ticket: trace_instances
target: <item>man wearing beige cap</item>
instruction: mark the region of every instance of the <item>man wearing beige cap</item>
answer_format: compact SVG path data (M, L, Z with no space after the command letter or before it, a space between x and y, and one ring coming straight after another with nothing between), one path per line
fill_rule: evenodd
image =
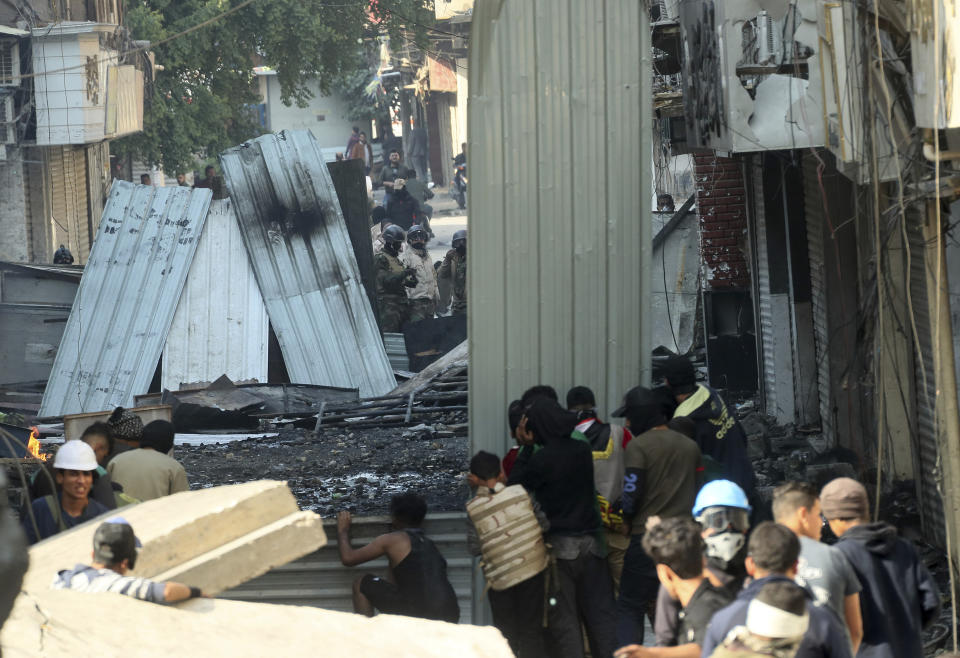
M861 483L849 478L838 478L825 485L820 496L822 513L834 533L840 538L836 546L848 559L863 587L860 597L861 613L863 621L863 638L858 655L873 658L894 658L923 655L922 629L938 617L940 602L937 586L912 545L898 536L895 528L884 522L870 522L867 492Z

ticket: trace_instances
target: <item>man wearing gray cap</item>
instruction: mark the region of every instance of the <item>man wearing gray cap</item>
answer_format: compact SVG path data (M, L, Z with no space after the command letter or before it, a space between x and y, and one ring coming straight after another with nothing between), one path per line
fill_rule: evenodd
M99 526L94 536L93 547L93 563L89 565L77 564L73 569L60 571L50 586L54 589L69 589L78 591L96 593L111 592L155 603L174 603L205 595L199 588L171 581L161 582L125 575L135 567L139 542L131 526L121 517L113 517Z
M923 655L922 630L939 616L940 600L937 586L912 545L898 536L895 527L884 522L870 522L867 492L862 484L850 478L837 478L826 484L820 495L822 514L839 540L835 546L847 557L863 588L860 597L861 614L863 621L863 638L858 655L874 658L894 658Z

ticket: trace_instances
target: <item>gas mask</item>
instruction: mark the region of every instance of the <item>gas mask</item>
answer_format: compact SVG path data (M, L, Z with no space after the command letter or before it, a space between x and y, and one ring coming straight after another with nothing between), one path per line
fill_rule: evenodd
M716 506L705 509L696 520L701 524L705 533L704 538L707 557L712 559L725 570L733 563L741 562L745 556L746 534L749 528L749 519L747 511L739 508L723 506Z

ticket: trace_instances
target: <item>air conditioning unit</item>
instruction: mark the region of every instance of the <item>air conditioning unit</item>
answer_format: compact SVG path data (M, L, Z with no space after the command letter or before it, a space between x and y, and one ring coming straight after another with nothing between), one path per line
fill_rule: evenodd
M651 0L650 5L650 19L652 23L669 22L676 21L679 13L679 0Z
M764 9L758 15L756 19L757 41L757 64L764 65L779 65L783 57L782 30L779 22L773 20Z
M0 40L0 87L6 87L19 86L21 82L19 41L14 39L9 39L5 40Z
M15 114L14 99L12 95L9 94L0 96L0 145L16 145L16 118Z

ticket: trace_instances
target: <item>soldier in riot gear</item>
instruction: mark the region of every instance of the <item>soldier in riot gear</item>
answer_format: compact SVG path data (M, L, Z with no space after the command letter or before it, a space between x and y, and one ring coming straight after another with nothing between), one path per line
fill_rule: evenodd
M467 295L466 290L467 268L467 232L464 228L454 233L452 242L453 248L448 251L439 270L439 277L450 279L452 284L451 310L453 315L465 315L467 311Z
M400 258L400 250L405 238L404 232L399 226L390 225L381 234L384 244L383 250L375 255L375 261L378 313L381 333L398 333L408 320L409 310L406 288L417 287L416 271L404 265Z
M439 295L434 268L426 248L428 237L428 231L419 225L412 225L407 234L408 248L402 252L400 259L403 264L416 272L417 286L407 289L410 307L409 322L413 322L433 318L437 308Z

